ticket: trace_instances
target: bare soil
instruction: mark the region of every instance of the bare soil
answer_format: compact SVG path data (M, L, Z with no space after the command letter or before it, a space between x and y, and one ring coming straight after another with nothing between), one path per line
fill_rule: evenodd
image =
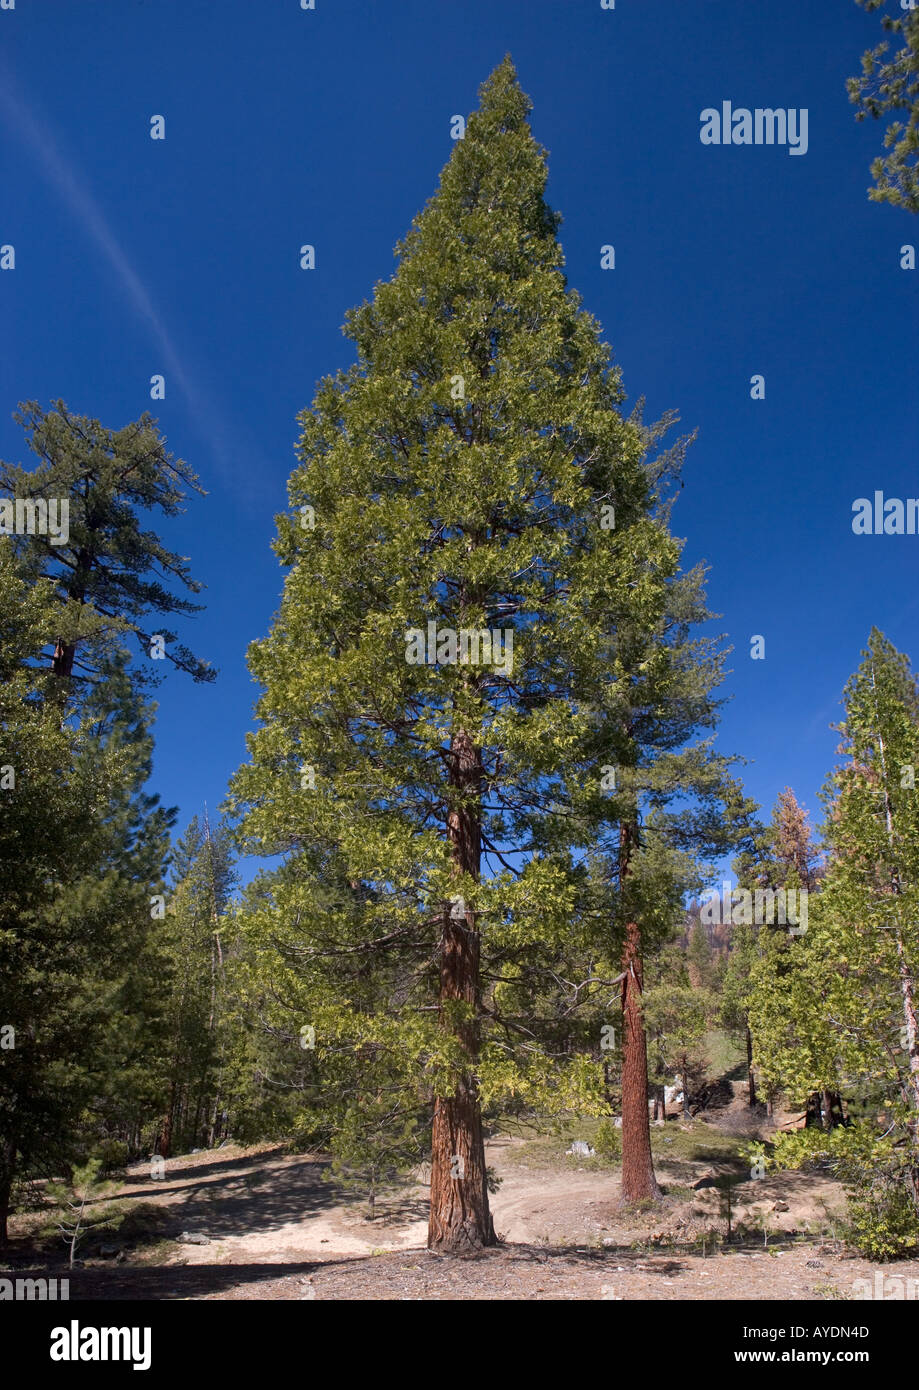
M850 1254L832 1237L833 1211L842 1211L842 1194L835 1184L815 1174L785 1173L756 1180L719 1160L657 1159L657 1172L666 1194L663 1205L647 1211L620 1211L617 1169L599 1158L566 1158L561 1143L540 1148L519 1137L501 1136L488 1143L488 1162L502 1182L491 1201L501 1245L472 1260L433 1255L425 1249L427 1193L422 1181L378 1202L376 1219L368 1220L366 1200L343 1194L323 1177L329 1165L318 1155L288 1155L281 1147L227 1148L169 1160L164 1179L152 1179L148 1165L136 1165L111 1201L138 1214L122 1236L88 1235L82 1261L70 1274L70 1299L598 1300L849 1299L860 1297L855 1281L873 1278L874 1266ZM38 1217L21 1217L7 1264L17 1273L67 1273L32 1236ZM730 1170L738 1181L732 1191L732 1241L727 1244L724 1197L712 1181ZM883 1272L919 1280L919 1260L886 1265ZM664 1133L678 1147L679 1119L669 1119ZM205 1235L207 1244L187 1244L178 1239L187 1232ZM691 1138L704 1137L716 1130L693 1124Z

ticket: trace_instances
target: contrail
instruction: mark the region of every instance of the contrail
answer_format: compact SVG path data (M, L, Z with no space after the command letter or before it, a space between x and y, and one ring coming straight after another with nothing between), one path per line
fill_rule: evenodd
M147 325L159 351L165 372L177 385L190 408L191 419L196 422L207 421L207 433L203 433L221 470L227 469L226 461L216 450L215 443L225 432L218 413L206 404L201 392L194 386L146 289L96 201L84 183L75 174L71 165L62 158L53 137L30 111L26 102L15 91L15 82L6 68L0 66L0 110L38 158L39 165L55 191L111 268L129 305Z

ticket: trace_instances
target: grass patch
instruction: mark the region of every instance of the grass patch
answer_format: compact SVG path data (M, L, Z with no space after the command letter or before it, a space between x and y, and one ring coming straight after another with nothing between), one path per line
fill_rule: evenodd
M502 1155L501 1162L536 1169L617 1171L620 1165L619 1158L609 1158L599 1151L592 1156L570 1155L565 1152L575 1140L583 1140L596 1149L601 1126L609 1124L609 1118L566 1116L543 1120L506 1116L492 1128L492 1137L509 1137L524 1140Z
M678 1122L669 1120L665 1126L651 1126L652 1155L663 1162L674 1161L723 1164L734 1163L746 1165L742 1155L748 1141L742 1137L726 1133L702 1121L695 1120L690 1128L685 1128Z
M164 1227L175 1223L168 1211L153 1203L130 1200L122 1202L116 1200L104 1203L107 1225L96 1233L90 1229L80 1243L77 1252L78 1258L93 1258L100 1245L116 1245L124 1248L126 1253L164 1244ZM56 1261L68 1257L68 1245L59 1231L55 1212L46 1211L40 1224L31 1236L36 1253ZM96 1208L90 1210L90 1221Z
M505 1117L492 1131L493 1138L508 1137L523 1140L502 1155L501 1163L536 1169L618 1171L622 1161L597 1152L593 1157L570 1155L565 1152L574 1140L583 1140L597 1148L599 1126L609 1122L597 1117L568 1117L546 1122L543 1133L536 1132L539 1121ZM652 1154L655 1162L678 1167L688 1164L731 1165L744 1170L748 1166L743 1154L748 1142L744 1137L726 1133L700 1120L695 1120L690 1127L671 1117L664 1126L651 1125Z
M716 1080L720 1077L740 1073L735 1079L745 1074L747 1062L745 1047L732 1035L721 1030L712 1030L705 1034L703 1048L707 1062L707 1072L709 1080Z

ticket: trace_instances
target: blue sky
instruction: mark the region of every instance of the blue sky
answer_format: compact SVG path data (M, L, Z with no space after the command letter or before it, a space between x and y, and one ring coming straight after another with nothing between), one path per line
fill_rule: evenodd
M918 660L917 536L853 536L851 502L878 489L898 498L917 496L919 272L900 269L899 246L919 242L919 218L867 200L868 167L881 142L879 126L856 123L844 86L880 27L851 1L619 0L613 12L593 0L317 0L314 12L291 0L41 0L20 0L0 16L1 242L16 245L16 271L1 274L3 350L0 360L0 456L28 460L12 411L18 400L63 397L71 408L118 427L150 408L174 451L197 469L209 494L163 532L206 584L207 611L183 627L182 638L221 669L217 685L202 688L173 673L160 689L154 788L186 818L223 800L228 778L243 759L256 691L245 665L246 644L267 632L283 580L270 546L293 460L297 412L310 403L318 379L353 360L340 328L345 312L394 271L393 246L430 194L451 151L450 116L474 109L479 84L508 51L534 104L532 129L549 153L549 200L560 213L568 276L614 349L630 399L645 395L650 417L676 407L686 429L698 428L673 520L688 562L709 561L709 599L734 647L719 746L749 758L745 786L766 807L790 784L819 819L816 792L833 761L839 697L873 623ZM809 109L808 150L700 144L700 111L721 104ZM317 270L300 271L297 251L316 245ZM166 400L149 401L150 376L166 375ZM166 116L166 141L148 138L153 114ZM615 245L616 270L600 270L600 246ZM752 635L766 637L766 660L750 660ZM749 398L754 373L766 376L765 400Z

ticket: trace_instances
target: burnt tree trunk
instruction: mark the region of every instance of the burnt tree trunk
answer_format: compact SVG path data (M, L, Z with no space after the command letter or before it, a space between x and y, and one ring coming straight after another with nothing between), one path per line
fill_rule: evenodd
M474 908L460 900L444 904L440 956L440 1023L458 1039L467 1064L456 1080L452 1094L436 1097L433 1121L430 1209L428 1248L443 1253L473 1253L497 1243L488 1202L483 1128L475 1075L479 1046L478 1018L480 941ZM454 872L479 879L481 850L479 801L482 775L481 753L464 730L457 730L452 738L450 778L457 795L448 813L447 830Z
M620 1206L643 1200L658 1200L662 1195L654 1174L651 1150L648 1097L647 1049L641 1002L643 983L640 930L636 921L627 922L622 959L622 1015L623 1021L622 1056L622 1180ZM621 893L629 873L632 849L637 835L637 827L624 821L620 827L619 885Z

